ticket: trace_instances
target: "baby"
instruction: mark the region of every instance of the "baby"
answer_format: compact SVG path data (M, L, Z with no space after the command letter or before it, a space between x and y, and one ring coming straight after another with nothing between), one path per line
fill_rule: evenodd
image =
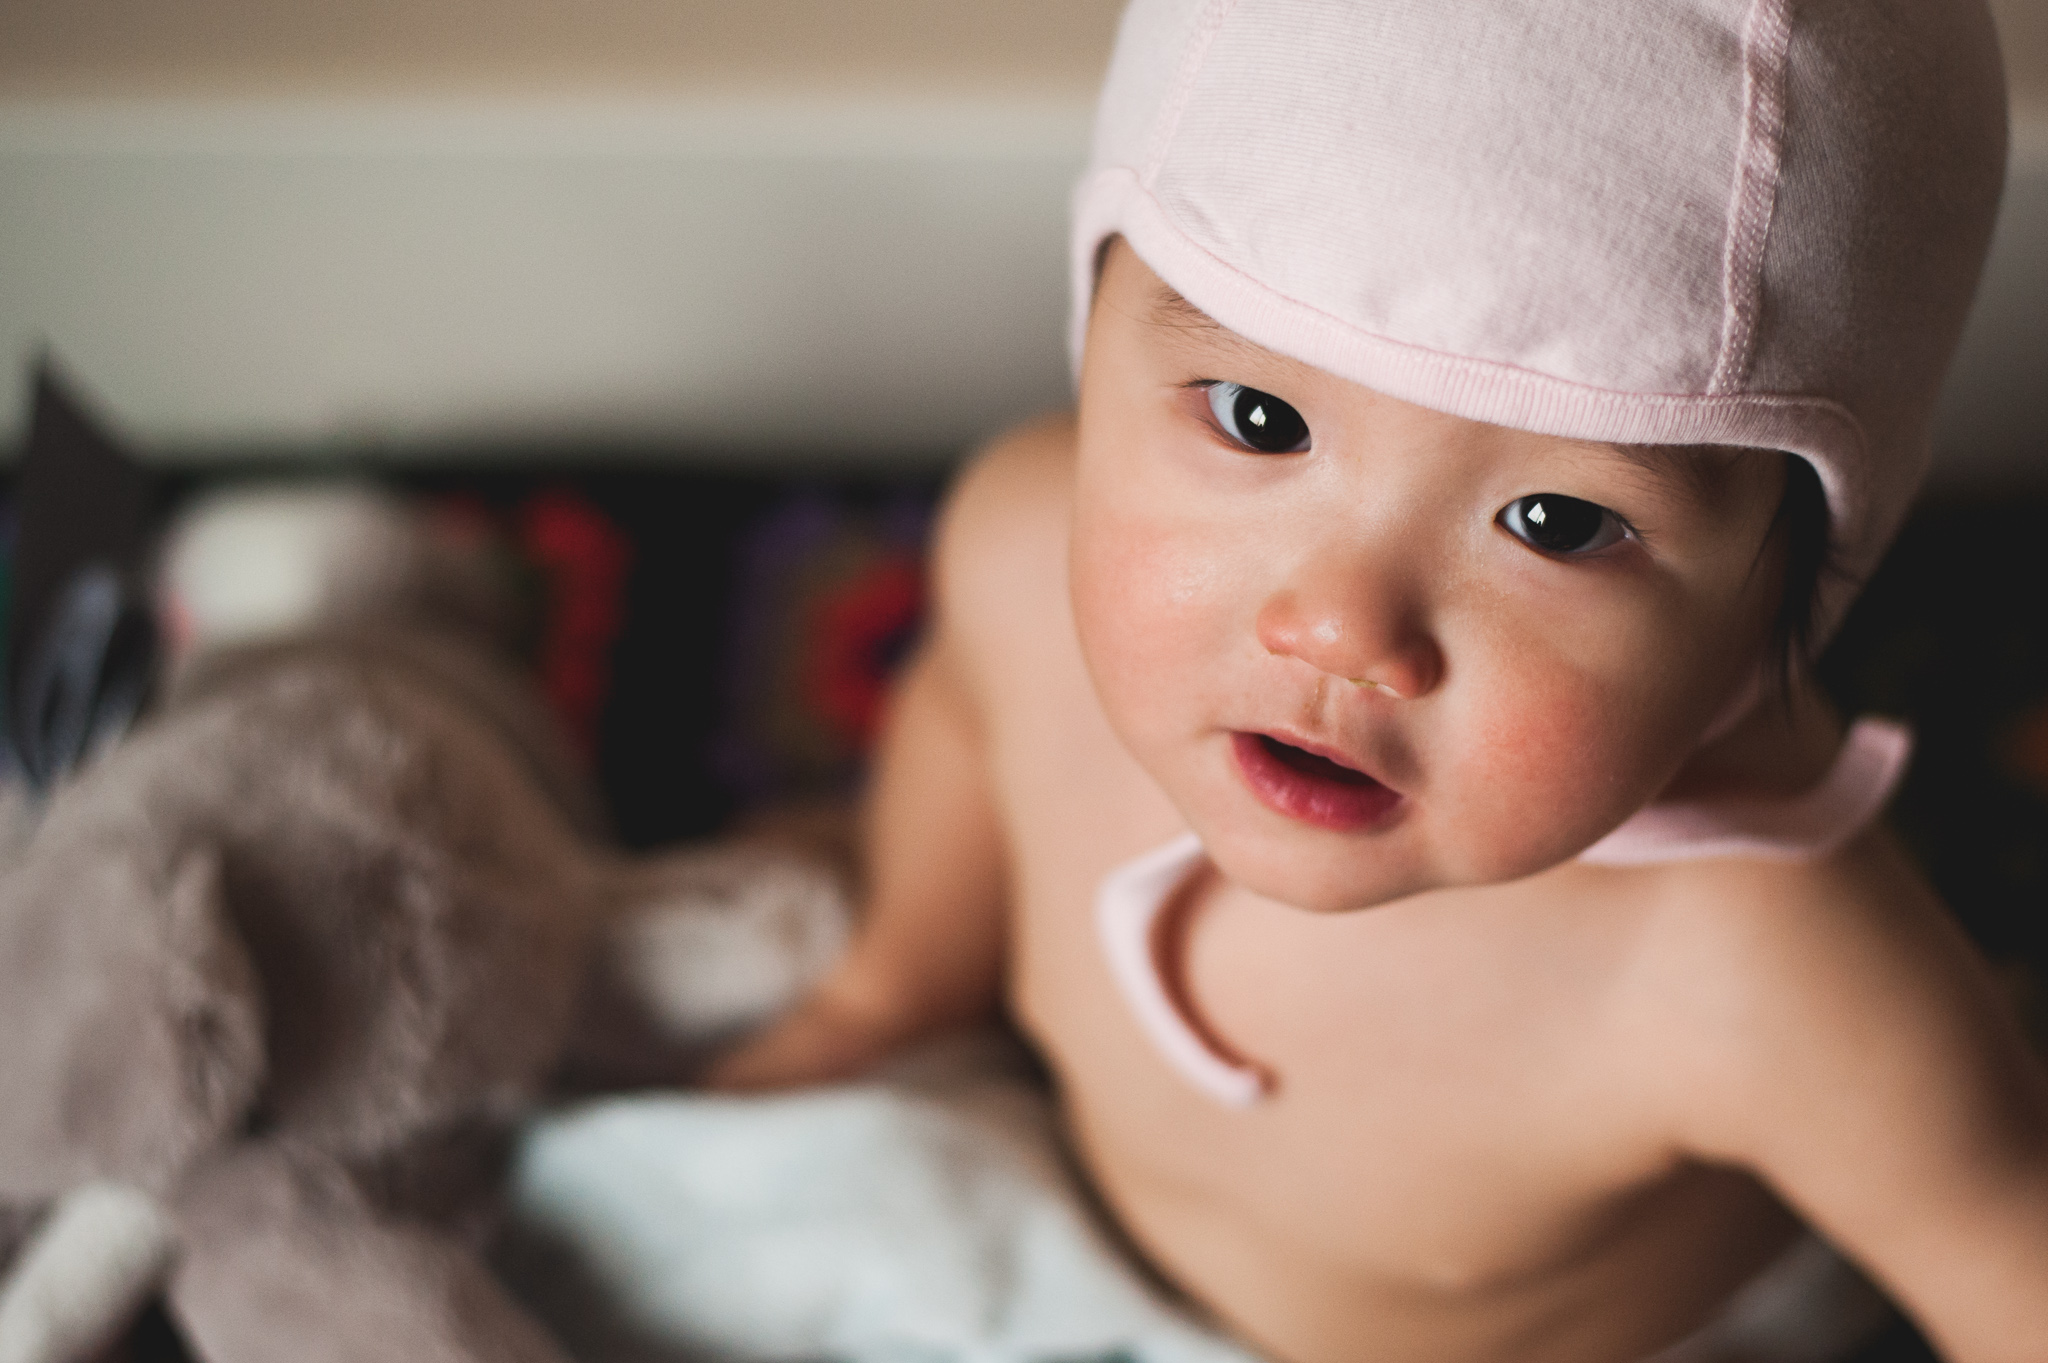
M1638 1361L1691 1331L1810 1224L1872 1274L1961 1363L2048 1359L2048 1087L1971 948L1874 818L1904 764L1903 732L1872 721L1842 731L1803 667L1893 533L1925 467L1931 409L1981 261L2003 173L2004 109L1994 36L1976 0L1140 0L1125 18L1074 223L1079 412L1006 438L962 477L938 534L936 624L900 685L871 793L867 912L851 952L805 1004L719 1066L713 1082L744 1089L833 1078L1004 1000L1051 1067L1078 1157L1116 1219L1163 1276L1276 1361Z

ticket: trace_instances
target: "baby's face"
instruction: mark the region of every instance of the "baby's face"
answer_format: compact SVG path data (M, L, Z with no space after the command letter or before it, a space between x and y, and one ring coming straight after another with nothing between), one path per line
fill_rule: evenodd
M1111 725L1182 811L1226 875L1260 893L1314 910L1354 909L1434 888L1511 880L1558 863L1591 844L1663 788L1761 656L1781 580L1770 525L1782 488L1782 455L1627 449L1489 426L1407 404L1274 354L1216 326L1180 300L1119 242L1110 250L1089 328L1082 382L1071 592L1083 651Z

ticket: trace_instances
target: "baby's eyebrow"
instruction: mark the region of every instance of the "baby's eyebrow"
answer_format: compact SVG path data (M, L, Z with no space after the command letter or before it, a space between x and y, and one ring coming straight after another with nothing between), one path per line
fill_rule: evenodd
M1190 302L1169 286L1161 283L1156 291L1149 321L1152 325L1185 329L1190 328L1223 331L1221 324Z
M1598 448L1611 452L1658 485L1666 494L1697 504L1710 503L1722 488L1732 465L1754 451L1727 446L1602 443Z
M1145 320L1148 324L1174 332L1199 334L1199 344L1205 347L1220 345L1242 352L1247 358L1267 363L1278 361L1288 365L1297 363L1276 355L1226 327L1164 283L1160 282Z

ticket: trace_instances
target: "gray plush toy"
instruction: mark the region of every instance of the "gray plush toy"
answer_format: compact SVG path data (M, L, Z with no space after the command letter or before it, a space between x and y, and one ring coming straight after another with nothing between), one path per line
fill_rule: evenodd
M600 1080L673 1075L709 1039L771 1009L832 957L844 932L844 904L825 870L783 853L741 846L630 859L606 845L575 763L526 679L496 646L506 615L476 557L443 544L409 508L362 490L242 493L193 512L172 537L163 576L177 660L159 712L53 796L6 852L0 878L0 1272L0 1363L71 1363L97 1355L156 1292L204 1363L298 1360L556 1360L559 1348L492 1279L479 1254L504 1134L569 1063Z

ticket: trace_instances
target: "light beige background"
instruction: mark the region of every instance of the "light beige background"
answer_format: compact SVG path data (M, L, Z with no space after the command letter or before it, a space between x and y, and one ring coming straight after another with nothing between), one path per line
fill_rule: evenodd
M1120 0L346 0L8 0L0 6L0 87L18 93L67 95L264 94L700 94L716 90L869 91L912 85L929 93L1091 96L1107 56Z
M869 90L908 84L966 94L1092 95L1107 53L1121 0L352 0L346 4L280 0L7 0L0 4L0 89L16 95L382 94L701 93L708 89ZM1990 0L2005 43L2015 96L2021 103L2048 107L2048 0Z
M18 358L45 342L135 435L168 457L291 450L389 454L579 445L673 457L940 459L1002 423L1067 397L1062 335L1064 192L1084 150L1089 108L1114 29L1118 0L253 0L0 0L0 433L22 420ZM2048 444L2048 0L1996 0L2016 105L2015 173L1995 259L1943 418L1946 476L1962 482L2034 477Z

